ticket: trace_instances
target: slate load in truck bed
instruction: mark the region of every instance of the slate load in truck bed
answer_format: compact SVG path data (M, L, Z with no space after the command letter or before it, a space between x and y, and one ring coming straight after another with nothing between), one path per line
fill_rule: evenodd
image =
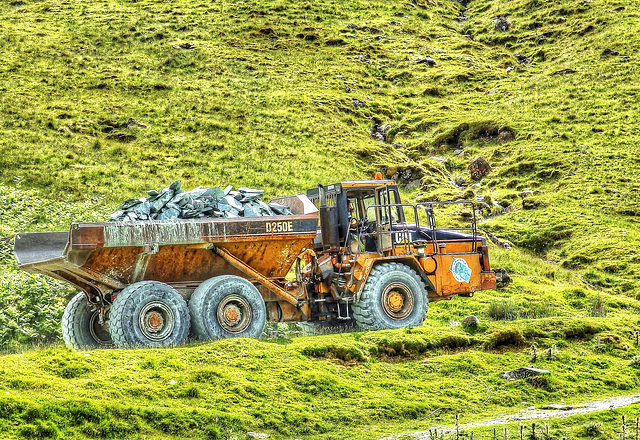
M147 192L148 197L127 200L123 202L119 210L110 217L111 221L163 220L178 219L255 217L293 214L287 206L273 202L267 204L260 199L264 196L264 190L242 187L235 191L230 185L223 189L216 187L206 188L200 187L187 191L181 189L181 182L177 179L170 186L159 191L151 190Z

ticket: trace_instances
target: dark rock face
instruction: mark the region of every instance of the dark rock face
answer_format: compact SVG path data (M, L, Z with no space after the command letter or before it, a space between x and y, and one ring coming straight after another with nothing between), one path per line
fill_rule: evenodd
M182 190L180 181L176 180L170 186L159 191L151 190L147 191L148 198L143 197L139 199L130 199L123 202L118 211L111 215L110 221L168 220L172 219L249 217L283 215L292 215L290 209L286 206L275 203L266 203L260 200L264 194L263 190L241 187L235 192L230 184L224 190L217 187L205 188L200 187L187 191Z
M504 16L500 16L496 18L494 26L497 31L504 32L508 30L511 27L512 23L507 20Z
M512 282L512 280L508 272L505 268L499 267L493 269L496 275L496 281L497 287L505 287Z
M420 182L425 173L417 167L411 166L404 166L402 167L382 167L382 171L384 175L388 178L396 181L399 185L404 186L408 184L416 181Z
M522 54L518 53L513 54L516 58L519 64L524 65L530 64L531 61Z
M368 105L362 101L358 99L353 99L352 101L352 105L356 108L368 107Z
M566 69L559 70L554 72L553 75L561 75L572 74L576 73L576 70L568 68Z
M427 57L419 57L415 60L417 64L422 64L429 67L433 67L436 65L436 61L431 57L429 56L425 56Z
M387 133L391 126L392 125L386 125L379 122L374 122L374 124L370 130L370 135L375 138L386 143L387 139Z
M503 379L510 380L523 379L534 376L547 375L551 374L549 370L545 370L534 368L522 367L515 370L503 372L498 375Z
M504 143L509 142L515 139L515 133L509 129L503 129L501 130L500 130L496 139L497 143Z
M619 55L619 52L616 51L609 48L606 48L601 54L601 56L615 56Z
M188 42L181 45L179 44L174 44L170 46L173 47L171 48L181 50L179 49L188 50L194 49L196 48L195 44Z
M479 156L471 160L469 167L470 175L473 180L480 180L491 172L491 167L488 161L481 156Z

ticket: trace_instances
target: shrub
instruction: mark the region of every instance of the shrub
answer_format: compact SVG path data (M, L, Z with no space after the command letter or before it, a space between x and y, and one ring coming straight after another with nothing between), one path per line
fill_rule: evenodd
M598 295L590 298L588 307L589 315L595 317L606 317L607 313L607 305L603 299L602 295Z
M548 376L531 376L524 379L527 383L534 387L545 391L552 392L554 391L554 387L553 387L551 378Z
M601 424L596 422L588 422L582 426L580 430L583 435L591 438L595 438L603 436L604 432Z
M487 312L488 317L494 320L513 320L517 319L518 315L518 307L515 303L510 300L494 300L490 302Z
M519 347L525 345L525 339L520 331L516 329L507 329L495 332L490 335L488 340L485 343L485 348L493 349L505 346L510 346Z
M438 348L443 348L454 349L466 347L470 346L470 339L465 335L458 335L453 334L449 335L444 335L436 344Z
M0 303L4 305L0 310L0 349L9 350L16 350L28 344L47 343L53 342L60 339L60 325L66 298L75 291L66 284L46 276L33 274L8 272L0 280Z

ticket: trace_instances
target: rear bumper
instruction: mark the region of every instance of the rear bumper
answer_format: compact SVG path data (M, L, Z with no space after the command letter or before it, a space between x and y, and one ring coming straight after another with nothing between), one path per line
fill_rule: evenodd
M486 271L488 272L481 272L481 276L482 290L495 289L496 289L496 277L495 272L491 271Z

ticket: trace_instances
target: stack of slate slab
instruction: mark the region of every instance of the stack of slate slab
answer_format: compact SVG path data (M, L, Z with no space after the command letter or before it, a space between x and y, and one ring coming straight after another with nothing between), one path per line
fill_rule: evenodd
M170 186L159 191L151 190L147 192L148 197L125 200L119 210L110 216L110 221L168 220L173 219L222 218L250 217L284 215L293 215L288 206L271 202L267 204L261 200L264 194L264 190L242 187L235 191L230 185L223 189L216 187L205 188L200 187L187 191L181 189L181 182L178 180L173 182Z

